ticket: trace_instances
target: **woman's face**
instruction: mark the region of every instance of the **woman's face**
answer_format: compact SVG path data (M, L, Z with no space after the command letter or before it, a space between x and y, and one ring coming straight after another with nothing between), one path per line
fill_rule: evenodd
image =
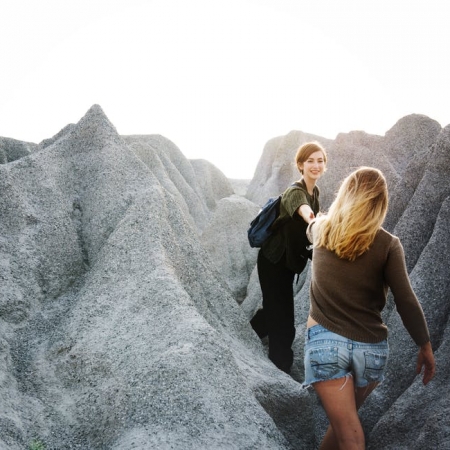
M312 153L306 161L298 164L299 169L303 171L303 177L312 181L315 181L321 177L325 170L325 162L323 153L321 151L317 151Z

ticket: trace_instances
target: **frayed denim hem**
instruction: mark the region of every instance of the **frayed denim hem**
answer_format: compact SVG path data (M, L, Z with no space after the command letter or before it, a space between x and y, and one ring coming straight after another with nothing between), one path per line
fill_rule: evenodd
M309 383L304 382L301 386L303 390L304 389L313 388L316 383L331 381L345 378L344 382L340 390L342 390L345 386L348 381L349 378L353 378L353 374L350 372L344 375L340 375L334 378L327 379L323 380L315 380Z

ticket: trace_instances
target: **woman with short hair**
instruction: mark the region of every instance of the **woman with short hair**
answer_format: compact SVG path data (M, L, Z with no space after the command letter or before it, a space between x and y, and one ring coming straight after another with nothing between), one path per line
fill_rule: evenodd
M319 190L316 183L326 170L327 155L323 147L317 142L309 142L302 145L297 151L295 161L297 168L302 176L295 184L286 189L282 196L279 215L272 227L273 233L263 244L258 255L257 266L263 301L263 308L259 309L251 321L251 325L261 339L268 336L269 346L269 359L281 370L289 374L293 363L293 352L291 347L295 337L293 280L296 274L300 274L304 270L311 253L307 248L310 244L306 237L306 230L309 223L319 211Z

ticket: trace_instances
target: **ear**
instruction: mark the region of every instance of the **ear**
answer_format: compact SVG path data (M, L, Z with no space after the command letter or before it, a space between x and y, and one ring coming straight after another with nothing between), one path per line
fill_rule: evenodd
M298 162L297 165L297 167L301 174L302 172L303 174L303 168L304 164L300 162Z

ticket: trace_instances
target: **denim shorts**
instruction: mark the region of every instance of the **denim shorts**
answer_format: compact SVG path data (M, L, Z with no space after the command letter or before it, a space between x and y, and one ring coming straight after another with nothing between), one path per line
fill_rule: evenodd
M304 388L316 382L336 379L349 376L353 376L356 387L364 387L371 383L376 382L381 383L384 379L384 374L389 353L389 348L386 340L374 344L370 343L357 342L330 331L320 325L316 325L307 329L305 333L305 353L304 357L305 375Z

